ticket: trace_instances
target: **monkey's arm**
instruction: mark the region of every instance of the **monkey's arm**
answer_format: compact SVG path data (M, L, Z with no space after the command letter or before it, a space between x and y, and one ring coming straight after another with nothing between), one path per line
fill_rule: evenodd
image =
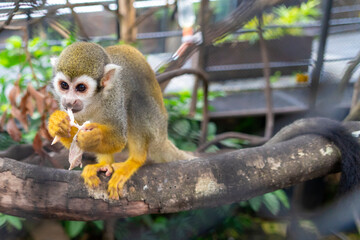
M57 110L50 116L49 121L48 128L49 132L52 137L58 136L60 137L60 141L66 148L70 148L70 146L72 142L74 137L78 130L76 127L71 127L70 124L70 119L67 113L63 111Z
M100 180L97 175L97 171L106 171L106 175L109 176L112 174L113 170L112 164L114 163L113 153L120 151L125 147L126 141L113 126L96 123L89 123L84 126L79 132L77 136L77 143L79 147L85 151L92 152L96 154L98 163L96 164L87 165L84 169L82 173L82 177L84 178L84 182L89 186L96 187L100 184Z
M125 146L126 142L124 138L117 132L115 128L109 125L105 125L97 123L89 123L84 126L79 132L77 136L77 143L79 147L85 151L92 152L98 154L112 154L121 151Z

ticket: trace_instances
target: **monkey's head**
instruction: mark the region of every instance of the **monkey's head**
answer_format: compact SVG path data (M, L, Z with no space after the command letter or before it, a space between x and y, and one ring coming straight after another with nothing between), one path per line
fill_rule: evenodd
M115 72L115 71L121 67L111 63L111 60L103 48L97 44L85 42L77 42L65 48L58 58L54 62L54 77L52 82L52 86L55 97L58 99L60 107L65 110L71 108L74 114L79 116L84 114L85 110L92 107L93 109L96 104L98 99L96 96L101 92L111 87Z

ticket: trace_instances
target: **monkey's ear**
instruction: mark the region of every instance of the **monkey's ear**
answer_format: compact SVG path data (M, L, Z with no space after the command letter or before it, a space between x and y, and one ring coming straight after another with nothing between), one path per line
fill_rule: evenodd
M115 76L118 75L118 72L121 71L122 67L114 64L107 64L105 67L104 71L104 75L101 80L100 85L106 89L112 88L111 87Z

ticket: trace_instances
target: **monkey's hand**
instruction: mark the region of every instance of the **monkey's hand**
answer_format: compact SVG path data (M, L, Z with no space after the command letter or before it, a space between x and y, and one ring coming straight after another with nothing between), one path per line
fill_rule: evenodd
M70 118L67 113L63 111L57 110L50 116L49 120L48 129L51 136L53 137L57 136L60 137L60 141L65 147L69 148L70 146L74 136L78 130L76 127L71 127L70 122Z
M118 135L114 129L110 126L97 123L88 123L80 130L77 136L77 143L79 147L83 150L88 152L92 152L98 154L110 154L121 151L125 147L125 142L122 137Z
M89 123L84 126L79 132L77 136L77 143L79 147L85 151L92 152L98 152L96 151L103 138L103 131L101 128L100 124L94 123Z

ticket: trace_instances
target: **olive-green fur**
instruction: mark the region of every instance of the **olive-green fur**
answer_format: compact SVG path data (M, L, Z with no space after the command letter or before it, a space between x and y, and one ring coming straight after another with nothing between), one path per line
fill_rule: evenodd
M77 42L67 47L61 54L57 63L56 70L62 72L66 75L72 79L78 77L82 75L86 75L91 77L96 80L100 80L104 73L104 66L110 62L110 58L105 52L103 48L97 44L93 43L85 42Z
M106 86L93 96L92 103L88 105L86 111L80 112L75 115L75 118L80 124L88 120L92 122L110 126L115 130L111 133L120 141L129 144L130 140L132 144L129 148L130 152L138 151L142 155L141 151L145 151L154 162L163 162L184 159L191 159L193 157L178 149L168 140L167 125L167 113L163 101L161 90L153 71L143 55L136 49L127 45L120 45L103 48L97 44L87 43L75 43L66 48L60 56L58 66L56 71L61 71L72 78L85 74L97 79L101 79L104 74L104 66L109 63L119 66L115 72L108 87Z

